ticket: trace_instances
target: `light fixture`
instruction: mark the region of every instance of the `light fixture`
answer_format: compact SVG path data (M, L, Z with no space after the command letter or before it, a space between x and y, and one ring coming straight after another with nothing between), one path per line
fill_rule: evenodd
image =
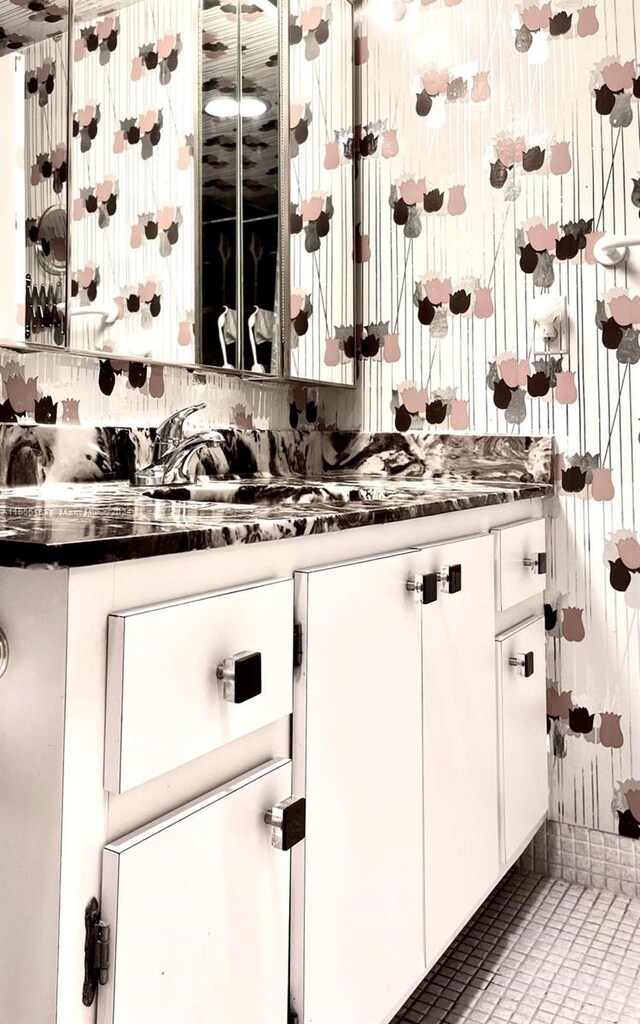
M243 96L239 104L235 98L219 96L208 101L204 108L205 113L213 117L222 118L228 118L237 117L239 112L243 118L252 118L262 116L268 109L268 104L262 100L252 97Z

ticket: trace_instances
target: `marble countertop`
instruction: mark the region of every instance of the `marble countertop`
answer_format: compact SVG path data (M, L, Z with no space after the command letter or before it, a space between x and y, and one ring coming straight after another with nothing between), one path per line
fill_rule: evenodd
M553 486L543 483L504 483L476 480L444 481L387 479L374 481L364 500L339 499L331 496L297 503L291 497L269 504L228 504L184 500L185 488L178 500L158 500L123 483L72 484L54 483L36 487L3 488L0 492L0 566L61 568L88 565L323 533L375 524L405 520L550 495ZM352 483L360 491L367 486L367 478L331 473L331 483Z

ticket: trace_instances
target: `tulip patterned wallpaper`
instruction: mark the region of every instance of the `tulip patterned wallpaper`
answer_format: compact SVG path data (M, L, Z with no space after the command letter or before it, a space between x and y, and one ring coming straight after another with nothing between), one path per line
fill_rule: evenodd
M596 264L592 247L604 231L640 235L640 2L631 0L364 0L356 49L362 79L363 127L361 135L363 319L360 359L366 430L417 429L557 435L559 496L548 504L552 569L546 594L551 811L554 818L640 839L640 445L640 250L614 271ZM569 319L548 349L533 323L538 301L566 298Z
M194 95L199 38L198 5L177 0L165 0L161 3L138 2L87 20L76 20L73 31L73 127L71 264L73 301L69 345L76 350L90 349L135 357L196 363L194 331L195 287L193 268L195 213L194 118L197 113L195 104L183 100ZM108 311L112 324L90 313L93 308Z

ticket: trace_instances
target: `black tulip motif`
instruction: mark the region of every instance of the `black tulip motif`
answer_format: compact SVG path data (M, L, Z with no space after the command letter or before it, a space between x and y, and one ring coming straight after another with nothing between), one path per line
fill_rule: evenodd
M583 707L575 707L569 709L569 727L575 733L586 735L593 731L595 715L589 712L587 708Z
M586 485L586 472L581 469L577 466L573 466L562 470L561 478L563 490L568 493L580 493Z
M529 242L525 247L520 247L520 260L519 262L521 270L525 273L530 274L534 273L538 264L539 258L538 251L534 250Z
M527 377L527 386L528 392L531 397L544 397L548 392L550 388L550 376L543 371L538 371Z
M553 608L550 604L546 603L544 605L544 613L545 629L548 633L555 629L557 622L557 609Z
M141 363L131 362L129 365L128 379L132 388L139 389L143 387L146 382L147 376L147 369L146 365Z
M493 401L496 408L503 410L507 409L511 401L513 389L508 386L504 380L501 379L496 381L493 388Z
M412 420L411 415L405 407L404 405L400 405L395 411L395 429L401 432L405 432L410 429Z
M442 423L446 419L447 411L447 406L441 400L437 399L426 404L425 418L427 422L433 425Z
M555 37L566 34L571 30L572 18L572 14L560 10L558 13L550 17L549 22L549 32L550 36Z
M490 164L490 183L493 188L500 189L504 187L508 177L508 170L499 158L495 162Z
M429 213L433 212L437 212L443 207L444 201L444 193L438 189L436 187L425 194L423 203L425 212Z
M399 198L395 204L393 217L394 221L397 225L402 226L406 224L409 216L409 207L402 198Z
M556 242L555 252L558 260L568 260L573 258L579 253L579 239L570 234L566 234Z
M457 290L450 296L449 305L451 313L457 315L461 315L465 313L469 310L471 303L471 295L463 290Z
M618 835L637 840L640 838L640 823L637 822L629 809L622 812L617 810L618 820Z
M436 308L426 296L419 302L418 309L418 319L421 324L428 327L434 320Z
M416 96L416 112L418 116L423 117L428 116L431 110L433 104L433 100L424 89Z
M613 589L619 592L626 592L631 582L631 574L629 570L622 560L619 558L614 561L609 561L610 570L609 577L610 584Z
M602 326L602 339L604 347L613 350L618 349L623 337L623 328L611 317L606 320Z
M544 164L546 151L538 146L534 146L522 154L522 167L525 172L533 172L539 170Z
M605 116L611 113L615 105L615 95L606 84L595 90L596 103L595 101L596 112L601 116Z
M367 332L362 340L361 349L361 353L364 358L371 358L378 354L380 346L380 342L377 336L372 332Z

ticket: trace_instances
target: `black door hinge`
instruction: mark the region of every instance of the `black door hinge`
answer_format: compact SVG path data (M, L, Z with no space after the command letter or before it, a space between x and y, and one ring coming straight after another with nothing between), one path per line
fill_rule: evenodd
M100 906L96 898L92 897L85 909L84 983L83 984L82 1001L85 1006L91 1006L95 998L98 985L104 985L108 982L110 947L110 926L100 919Z
M297 1013L293 1008L289 1008L288 1017L288 1024L299 1024L299 1017Z
M302 665L303 653L303 639L302 624L298 623L294 623L293 644L293 661L294 667L299 667Z

